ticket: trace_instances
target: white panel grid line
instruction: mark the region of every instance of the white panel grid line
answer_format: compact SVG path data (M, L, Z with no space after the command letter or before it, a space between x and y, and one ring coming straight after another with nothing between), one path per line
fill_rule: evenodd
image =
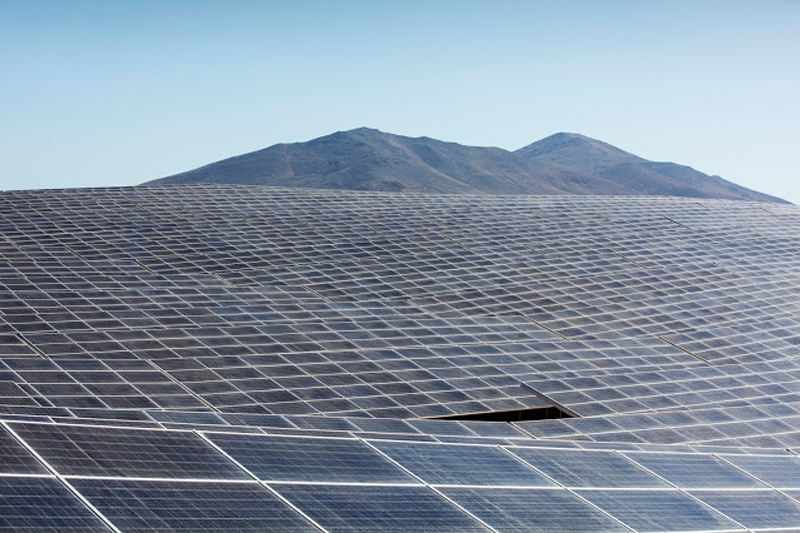
M32 478L53 479L57 479L57 476L53 474L39 474L33 473L29 474L25 473L4 473L0 472L0 477L5 478Z
M189 483L238 484L256 484L256 481L247 479L240 479L188 478L143 477L142 476L88 475L64 475L64 479L85 480L103 480L149 482Z
M417 483L403 483L381 482L361 482L357 481L349 482L322 481L282 480L268 480L264 479L258 481L272 485L305 485L310 486L315 485L338 486L346 487L351 486L380 487L418 487L421 485Z

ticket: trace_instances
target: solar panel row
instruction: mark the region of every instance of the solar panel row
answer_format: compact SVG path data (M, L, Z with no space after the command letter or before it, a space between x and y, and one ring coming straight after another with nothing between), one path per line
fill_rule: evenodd
M11 422L2 433L3 452L0 461L0 479L5 485L3 500L16 509L3 516L17 528L31 520L31 527L59 527L57 520L78 519L92 523L94 516L70 490L75 490L120 529L221 529L226 523L238 529L310 527L308 516L326 529L481 528L469 515L473 515L500 529L522 524L558 529L667 527L677 529L675 520L714 529L735 527L725 516L752 527L782 527L800 518L800 504L790 497L800 495L800 458L789 455L716 455L700 453L628 452L516 446L470 445L357 439L215 433ZM50 498L47 507L31 518L37 500ZM27 449L33 450L47 465L47 470ZM552 513L552 505L571 512ZM58 480L69 480L70 489Z
M0 519L7 528L41 530L285 530L723 530L789 528L800 525L798 459L783 449L800 447L799 336L800 211L792 206L666 198L427 196L218 186L11 192L0 194L0 417L8 422L0 434ZM491 423L421 418L534 409L553 414L553 406L580 417Z

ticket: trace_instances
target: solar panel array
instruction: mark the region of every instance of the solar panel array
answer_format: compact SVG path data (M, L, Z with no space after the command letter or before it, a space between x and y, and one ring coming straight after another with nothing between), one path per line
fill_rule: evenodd
M800 519L800 457L778 450L768 454L590 450L574 448L533 446L533 441L510 445L397 441L386 435L381 438L297 436L169 429L123 428L35 422L3 423L3 461L0 484L3 527L53 531L113 528L120 530L292 530L363 531L404 530L603 530L732 530L794 527Z
M444 196L225 186L177 186L0 193L0 527L34 530L523 530L684 531L800 528L800 270L800 211L795 206L676 198ZM556 413L574 417L531 420Z

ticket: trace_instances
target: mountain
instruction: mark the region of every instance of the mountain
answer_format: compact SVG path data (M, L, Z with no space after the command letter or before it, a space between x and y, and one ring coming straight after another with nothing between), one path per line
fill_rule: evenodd
M781 202L786 201L735 184L717 176L709 176L690 167L668 162L653 162L624 151L609 144L582 135L570 133L558 133L513 152L529 163L529 169L533 174L558 180L561 187L573 194L660 195Z
M151 184L186 184L204 182L231 184L249 184L357 190L454 193L554 194L564 194L561 189L533 179L528 169L528 161L508 151L498 148L472 147L426 138L411 138L360 127L352 131L339 132L303 143L281 144L207 165L200 168L151 182Z
M208 183L285 186L332 189L415 192L501 194L602 194L666 195L779 202L785 201L736 185L717 176L710 176L681 165L648 161L607 144L578 134L559 133L513 152L494 147L472 147L425 137L412 138L368 128L335 133L306 142L276 145L149 182L158 185Z

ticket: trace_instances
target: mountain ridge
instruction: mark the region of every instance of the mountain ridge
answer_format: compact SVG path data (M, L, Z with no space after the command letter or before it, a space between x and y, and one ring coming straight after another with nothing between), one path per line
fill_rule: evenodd
M784 200L737 185L718 176L710 176L687 166L674 163L649 161L599 140L575 133L559 132L514 151L496 147L476 147L425 137L408 137L361 126L352 130L340 131L304 142L281 143L145 183L162 185L197 183L217 183L399 192L469 193L488 194L601 194L666 195L789 203Z

